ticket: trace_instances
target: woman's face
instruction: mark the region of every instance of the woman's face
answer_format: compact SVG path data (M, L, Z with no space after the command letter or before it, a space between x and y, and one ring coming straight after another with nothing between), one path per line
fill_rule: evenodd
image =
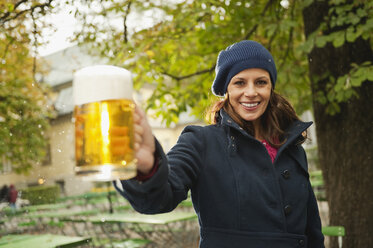
M260 118L265 111L268 105L271 93L272 86L271 83L269 73L265 70L257 68L252 68L241 71L233 77L228 85L227 91L229 102L233 108L234 111L243 119L247 121L252 121L254 125L258 122Z

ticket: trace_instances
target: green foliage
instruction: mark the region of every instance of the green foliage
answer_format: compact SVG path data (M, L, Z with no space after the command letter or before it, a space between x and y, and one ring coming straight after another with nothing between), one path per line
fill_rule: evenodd
M340 77L336 80L332 78L332 83L329 89L327 96L327 112L332 115L339 113L340 109L339 107L339 103L346 102L353 97L359 97L355 89L361 86L361 84L368 81L373 82L373 69L372 62L368 61L360 65L352 64L352 68L349 73Z
M146 106L154 116L162 118L168 124L178 121L178 116L183 112L190 110L193 114L202 119L207 110L213 102L219 99L211 94L211 86L214 76L214 68L219 51L233 43L245 39L252 39L261 42L270 49L276 59L279 75L276 90L286 96L296 107L299 113L310 108L311 103L306 55L303 50L296 49L304 41L302 21L300 12L303 6L292 0L288 8L282 7L279 1L251 1L250 3L236 0L224 1L168 1L157 3L152 1L121 1L102 0L95 10L84 11L79 9L76 14L83 24L83 29L76 32L75 37L78 42L85 45L91 44L94 52L111 59L111 63L128 68L135 74L134 81L137 90L145 84L153 88L153 94L147 101ZM129 20L127 13L136 13L138 24L142 21L141 16L149 16L150 12L159 17L152 24L146 27L138 26L130 31L125 20ZM112 20L116 18L123 21L126 25L118 28L110 24L109 16ZM99 25L97 15L106 20Z
M278 82L275 89L291 101L299 114L305 110L311 108L311 96L307 56L314 47L324 47L330 44L338 48L359 38L370 39L373 32L373 1L357 1L335 0L329 2L331 7L325 20L315 32L305 41L302 16L302 10L314 1L289 1L288 6L282 6L280 1L254 1L248 2L236 0L222 1L165 1L135 0L130 1L108 0L86 0L76 1L68 0L64 3L77 7L72 12L82 24L73 36L76 42L92 47L92 52L110 59L112 64L128 68L134 73L135 89L148 85L154 92L147 100L146 107L153 116L162 118L167 125L178 122L179 114L190 111L202 120L206 111L213 102L219 100L209 91L214 77L214 68L218 52L234 42L244 39L252 39L263 43L274 55L278 69ZM360 86L364 80L369 80L368 76L364 79L359 73L370 71L369 66L351 65L350 73L338 76L324 75L328 80L327 92L316 92L317 99L326 104L329 115L338 112L339 104L355 96L354 89ZM6 9L13 11L11 4ZM80 6L91 6L84 9ZM139 25L129 25L134 22Z
M60 193L60 189L58 185L50 186L45 186L41 185L43 186L35 186L24 189L21 190L22 194L22 198L25 199L29 200L31 205L38 205L43 204L56 203L58 198L59 198Z
M340 47L346 42L354 42L357 38L361 37L364 39L368 39L372 37L373 27L373 5L370 0L366 3L357 1L352 3L347 3L347 1L339 1L338 4L332 4L329 13L329 18L325 21L324 25L320 26L320 30L315 31L319 34L316 38L316 45L319 47L324 47L327 42L331 42L334 47ZM327 31L331 29L335 30L332 33Z
M29 24L38 17L45 15L42 11L49 7L44 1L24 1L18 3L0 0L0 103L0 170L3 166L3 163L11 163L14 172L19 173L26 173L36 163L40 162L43 158L46 144L45 133L49 126L47 118L54 116L48 95L50 91L48 87L36 81L36 65L33 56L33 47L37 46L40 35L37 22L31 29Z
M353 1L339 0L330 2L329 15L319 28L310 35L305 43L300 47L303 51L309 53L315 47L322 48L331 43L336 49L348 43L353 43L359 38L366 40L368 39L372 40L373 36L373 1ZM326 112L332 116L340 112L340 103L347 102L353 97L357 97L356 88L360 87L364 82L373 81L373 60L370 61L366 61L359 65L355 64L351 64L349 72L336 77L331 75L331 73L326 73L323 77L328 84L324 88L327 92L316 92L315 99L326 106Z

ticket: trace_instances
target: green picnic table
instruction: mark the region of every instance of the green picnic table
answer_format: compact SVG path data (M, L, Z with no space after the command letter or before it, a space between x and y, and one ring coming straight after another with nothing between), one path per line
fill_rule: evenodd
M91 238L83 237L77 237L47 234L42 234L38 235L10 235L4 236L0 238L0 248L17 248L21 247L36 248L66 248L75 247L88 244L91 240Z
M314 170L309 172L310 178L310 182L317 200L322 201L326 201L326 194L324 184L323 175L321 170Z
M104 192L88 192L83 194L70 196L61 198L59 200L60 202L64 202L72 200L72 201L81 200L87 200L103 198L107 198L108 195L113 196L117 195L116 194L116 191L106 191Z
M53 211L37 213L33 213L26 215L22 216L25 218L63 218L77 216L82 216L93 215L99 213L100 211L96 209L91 209L93 210L83 210L75 211L69 210Z
M196 245L198 241L199 229L198 227L197 216L194 212L174 211L172 212L152 215L148 215L137 213L125 213L103 214L92 216L87 218L88 221L95 225L99 225L104 234L111 240L115 235L112 230L114 230L113 225L118 225L119 235L125 236L128 238L133 238L133 233L136 233L139 237L150 241L161 247L168 247L177 244L181 244L188 248Z
M341 248L342 248L343 238L345 235L345 230L344 226L323 226L322 229L322 233L326 236L334 236L338 237L338 247Z
M103 222L110 223L124 223L147 224L154 224L165 225L169 224L173 222L177 222L196 219L197 217L194 212L172 212L168 213L149 215L137 213L122 213L106 214L102 214L94 216L88 218L89 221L95 224L99 224Z
M24 210L27 212L46 211L55 210L62 209L63 209L69 206L68 205L67 203L53 203L51 204L45 204L35 205L27 206L23 207L23 211Z
M92 215L99 213L99 209L94 209L90 210L77 211L67 210L52 211L40 212L34 212L23 216L24 221L19 223L18 226L35 226L39 228L37 229L44 230L50 228L56 227L64 234L63 226L67 223L71 224L72 228L78 236L82 235L82 233L78 231L76 224L77 222L81 222L85 224L85 220L87 216Z

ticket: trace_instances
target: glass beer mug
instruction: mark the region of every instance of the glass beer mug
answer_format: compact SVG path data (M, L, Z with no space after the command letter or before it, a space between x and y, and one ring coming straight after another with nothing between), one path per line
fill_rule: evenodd
M75 156L76 162L75 171L77 175L88 181L109 181L119 179L123 180L132 178L136 176L136 164L134 148L133 119L133 114L135 105L132 99L132 78L130 72L122 68L106 65L98 65L94 66L86 67L74 73L73 85L74 99L75 139Z

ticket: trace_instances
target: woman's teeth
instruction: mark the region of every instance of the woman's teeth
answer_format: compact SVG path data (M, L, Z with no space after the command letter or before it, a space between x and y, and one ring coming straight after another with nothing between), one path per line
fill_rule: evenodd
M256 103L241 103L243 106L248 107L250 108L255 107L260 103L258 102Z

